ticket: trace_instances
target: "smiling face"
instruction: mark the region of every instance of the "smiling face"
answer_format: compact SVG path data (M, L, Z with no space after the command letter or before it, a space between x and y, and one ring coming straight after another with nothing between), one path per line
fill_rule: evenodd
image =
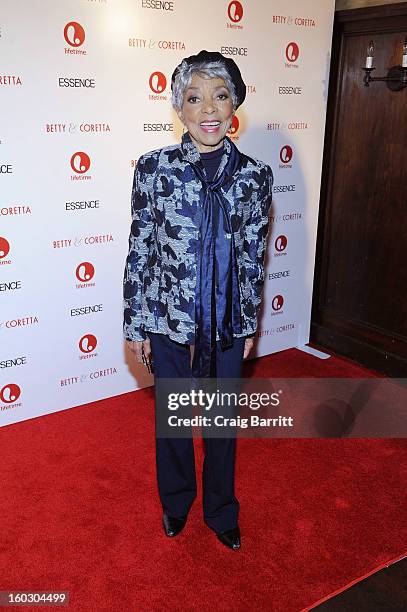
M226 133L231 125L234 112L232 97L223 79L218 77L210 78L203 78L197 73L193 73L190 86L184 92L182 108L176 112L187 129L193 141L200 152L210 152L221 147Z

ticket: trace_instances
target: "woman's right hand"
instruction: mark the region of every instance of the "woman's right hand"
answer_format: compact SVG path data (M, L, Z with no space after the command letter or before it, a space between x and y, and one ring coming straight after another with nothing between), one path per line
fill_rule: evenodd
M134 353L136 358L137 362L143 363L142 355L144 350L145 357L148 361L150 360L151 350L151 346L149 337L145 341L126 341L130 351Z

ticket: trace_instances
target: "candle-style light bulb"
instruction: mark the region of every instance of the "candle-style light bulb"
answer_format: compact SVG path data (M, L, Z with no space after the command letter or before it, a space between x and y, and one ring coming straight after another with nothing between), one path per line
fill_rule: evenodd
M403 47L402 66L403 68L407 68L407 37L406 35Z
M366 68L372 68L373 66L373 58L374 48L373 41L370 41L367 50L366 64Z

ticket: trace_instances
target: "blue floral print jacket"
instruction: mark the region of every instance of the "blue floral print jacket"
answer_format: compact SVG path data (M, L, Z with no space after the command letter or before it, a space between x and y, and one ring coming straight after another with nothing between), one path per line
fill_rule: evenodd
M193 141L184 135L181 143L154 150L141 156L135 170L131 198L132 222L123 282L124 310L123 332L126 339L137 341L146 339L148 331L165 334L177 342L195 344L195 296L200 222L203 200L203 191L191 164L202 164L199 152ZM257 329L257 317L261 301L264 279L264 260L269 223L268 214L272 199L273 173L268 164L243 154L244 162L229 190L223 192L229 205L238 267L242 331L237 337L254 335ZM218 172L223 172L232 145L229 138L225 137L223 154Z

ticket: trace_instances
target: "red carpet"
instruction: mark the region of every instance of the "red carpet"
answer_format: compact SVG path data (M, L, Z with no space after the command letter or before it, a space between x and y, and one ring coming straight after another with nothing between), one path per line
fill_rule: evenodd
M157 610L246 610L299 611L406 553L406 499L407 461L405 440L239 439L235 488L241 504L240 521L243 548L238 552L228 551L202 522L200 475L202 456L201 440L196 440L199 491L184 531L174 539L165 538L161 525L161 511L155 482L153 388L143 390L1 428L1 489L0 590L70 591L70 604L66 609L85 612ZM305 377L366 377L375 375L337 356L324 361L293 349L246 363L244 376ZM37 610L44 607L23 608Z

